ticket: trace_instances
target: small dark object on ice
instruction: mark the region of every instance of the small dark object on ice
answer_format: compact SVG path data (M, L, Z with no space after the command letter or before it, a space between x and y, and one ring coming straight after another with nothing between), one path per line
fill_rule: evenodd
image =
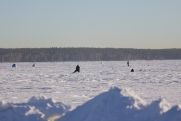
M15 64L13 64L12 67L17 67L17 65Z
M35 63L31 66L34 67L35 67Z
M134 72L134 69L131 69L131 72Z
M72 73L79 72L80 72L80 68L78 64L76 67L76 70Z

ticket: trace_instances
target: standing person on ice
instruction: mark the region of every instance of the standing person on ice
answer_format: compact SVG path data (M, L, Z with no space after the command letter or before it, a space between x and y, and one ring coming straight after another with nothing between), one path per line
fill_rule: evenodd
M127 65L129 66L129 61L127 61Z
M80 68L78 64L76 67L76 70L72 73L79 72L80 72Z

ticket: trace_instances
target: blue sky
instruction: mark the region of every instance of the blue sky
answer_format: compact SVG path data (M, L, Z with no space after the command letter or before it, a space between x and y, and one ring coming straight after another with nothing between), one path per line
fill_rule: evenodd
M181 0L152 0L148 1L144 0L94 0L85 1L77 0L31 0L27 1L23 0L0 0L0 48L25 48L58 47L97 47L104 48L106 47L123 48L163 49L164 48L181 48Z

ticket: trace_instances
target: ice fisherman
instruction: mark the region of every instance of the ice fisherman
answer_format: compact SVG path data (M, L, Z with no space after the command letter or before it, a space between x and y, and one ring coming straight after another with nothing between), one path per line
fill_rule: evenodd
M79 72L80 72L80 68L78 64L76 67L76 70L72 73Z
M129 61L127 61L127 65L129 66Z
M31 66L34 67L35 67L35 63Z
M134 72L134 69L131 69L131 72Z

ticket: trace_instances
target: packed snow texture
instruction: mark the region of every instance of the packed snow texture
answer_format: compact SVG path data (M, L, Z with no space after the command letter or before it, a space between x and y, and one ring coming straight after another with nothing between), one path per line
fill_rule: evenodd
M1 63L0 66L1 73L0 74L0 121L44 121L48 120L51 121L55 120L60 121L143 121L181 121L181 106L179 105L181 101L181 67L181 60L165 60L163 61L130 61L130 66L128 67L125 61L97 62L62 62L36 63L36 67L32 67L33 63L16 63L18 67L12 68L12 63ZM80 73L72 73L75 69L76 65L80 65ZM130 72L132 68L135 72Z
M101 94L91 100L87 102L81 106L78 107L74 110L70 112L67 112L65 116L64 116L60 119L57 121L181 121L181 110L178 105L172 108L171 108L169 104L164 100L159 99L161 100L153 101L150 105L146 104L143 100L129 91L127 90L121 90L115 87L116 88L111 89L107 92Z
M17 104L9 103L9 104L2 101L1 103L0 101L0 121L47 121L45 120L53 116L60 115L61 115L70 109L70 106L67 106L62 103L53 101L52 99L48 99L45 97L33 97L26 103L15 103Z

